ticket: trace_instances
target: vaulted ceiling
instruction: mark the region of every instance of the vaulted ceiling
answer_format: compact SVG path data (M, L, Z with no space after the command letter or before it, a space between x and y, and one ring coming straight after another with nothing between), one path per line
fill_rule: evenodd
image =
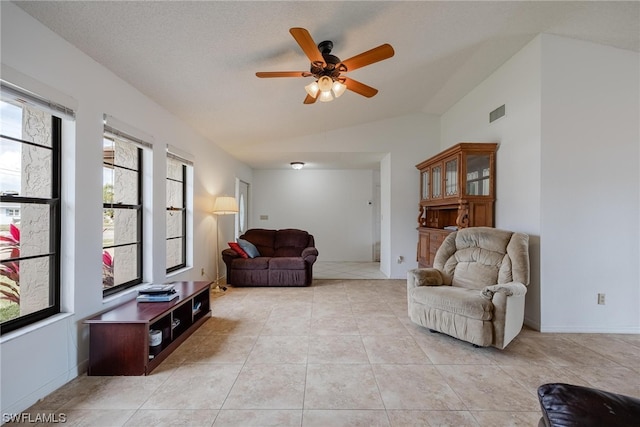
M488 76L539 33L550 33L636 51L640 50L640 2L518 1L514 2L402 1L300 1L294 2L248 1L78 1L60 2L17 1L20 7L98 62L179 117L207 138L254 168L275 168L287 165L291 159L282 154L266 157L251 149L282 140L419 112L441 114ZM380 90L374 98L366 98L350 91L334 102L303 105L304 87L312 79L294 78L258 79L255 71L308 71L309 61L289 33L290 27L305 27L317 43L326 39L334 42L333 54L345 59L384 43L390 43L396 51L393 58L356 70L347 75ZM340 156L316 153L322 164L358 167L375 158Z

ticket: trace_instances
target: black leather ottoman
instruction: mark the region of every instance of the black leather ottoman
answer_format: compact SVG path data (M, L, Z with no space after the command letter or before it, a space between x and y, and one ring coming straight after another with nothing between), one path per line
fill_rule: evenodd
M640 399L586 387L560 383L551 383L539 386L537 392L543 415L539 423L539 427L606 427L621 427L640 426Z

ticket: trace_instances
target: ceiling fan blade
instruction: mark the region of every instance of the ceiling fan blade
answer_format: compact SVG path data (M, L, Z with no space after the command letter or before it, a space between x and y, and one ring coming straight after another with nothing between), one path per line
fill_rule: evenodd
M277 72L256 72L256 76L260 78L265 78L286 77L307 77L313 75L309 72L297 71L281 71Z
M350 90L366 97L370 98L374 96L378 93L378 90L374 88L352 79L345 77L344 84L348 87L346 88Z
M291 28L290 32L303 51L312 63L317 62L324 64L324 59L321 53L318 49L317 46L309 32L303 28Z
M307 95L303 103L306 104L312 104L316 102L317 98L315 98L307 94Z
M346 66L348 72L389 58L393 56L395 52L391 45L387 44L384 44L343 61L342 64Z

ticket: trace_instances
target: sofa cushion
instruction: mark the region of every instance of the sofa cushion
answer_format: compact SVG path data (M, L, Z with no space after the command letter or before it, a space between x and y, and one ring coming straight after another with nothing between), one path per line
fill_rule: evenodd
M258 257L261 255L259 251L255 245L248 241L243 239L238 238L237 241L240 246L249 257L249 258L253 258Z
M260 229L250 229L239 237L242 239L250 242L255 245L261 255L261 256L265 256L270 257L274 255L274 247L276 232L276 230Z
M282 270L305 270L305 263L303 259L299 257L271 257L269 263L269 268L273 270L275 269Z
M239 270L265 270L269 268L269 262L271 258L267 257L258 257L250 259L237 258L232 261L232 268Z
M486 321L493 319L493 305L491 301L484 298L480 291L476 290L449 286L430 286L428 287L418 287L411 289L409 297L415 302L419 304L425 305L431 308L448 312L474 319Z
M309 235L306 231L295 229L281 229L283 230L278 230L275 236L274 246L274 256L279 257L300 257L302 250L309 246Z

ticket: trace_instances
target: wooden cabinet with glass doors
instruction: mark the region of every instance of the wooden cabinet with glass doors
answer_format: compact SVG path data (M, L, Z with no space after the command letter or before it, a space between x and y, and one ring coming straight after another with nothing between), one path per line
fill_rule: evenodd
M459 143L415 166L420 172L420 196L418 222L419 238L417 252L417 259L420 267L432 267L435 253L448 233L456 229L474 226L494 226L495 182L495 156L498 143Z

